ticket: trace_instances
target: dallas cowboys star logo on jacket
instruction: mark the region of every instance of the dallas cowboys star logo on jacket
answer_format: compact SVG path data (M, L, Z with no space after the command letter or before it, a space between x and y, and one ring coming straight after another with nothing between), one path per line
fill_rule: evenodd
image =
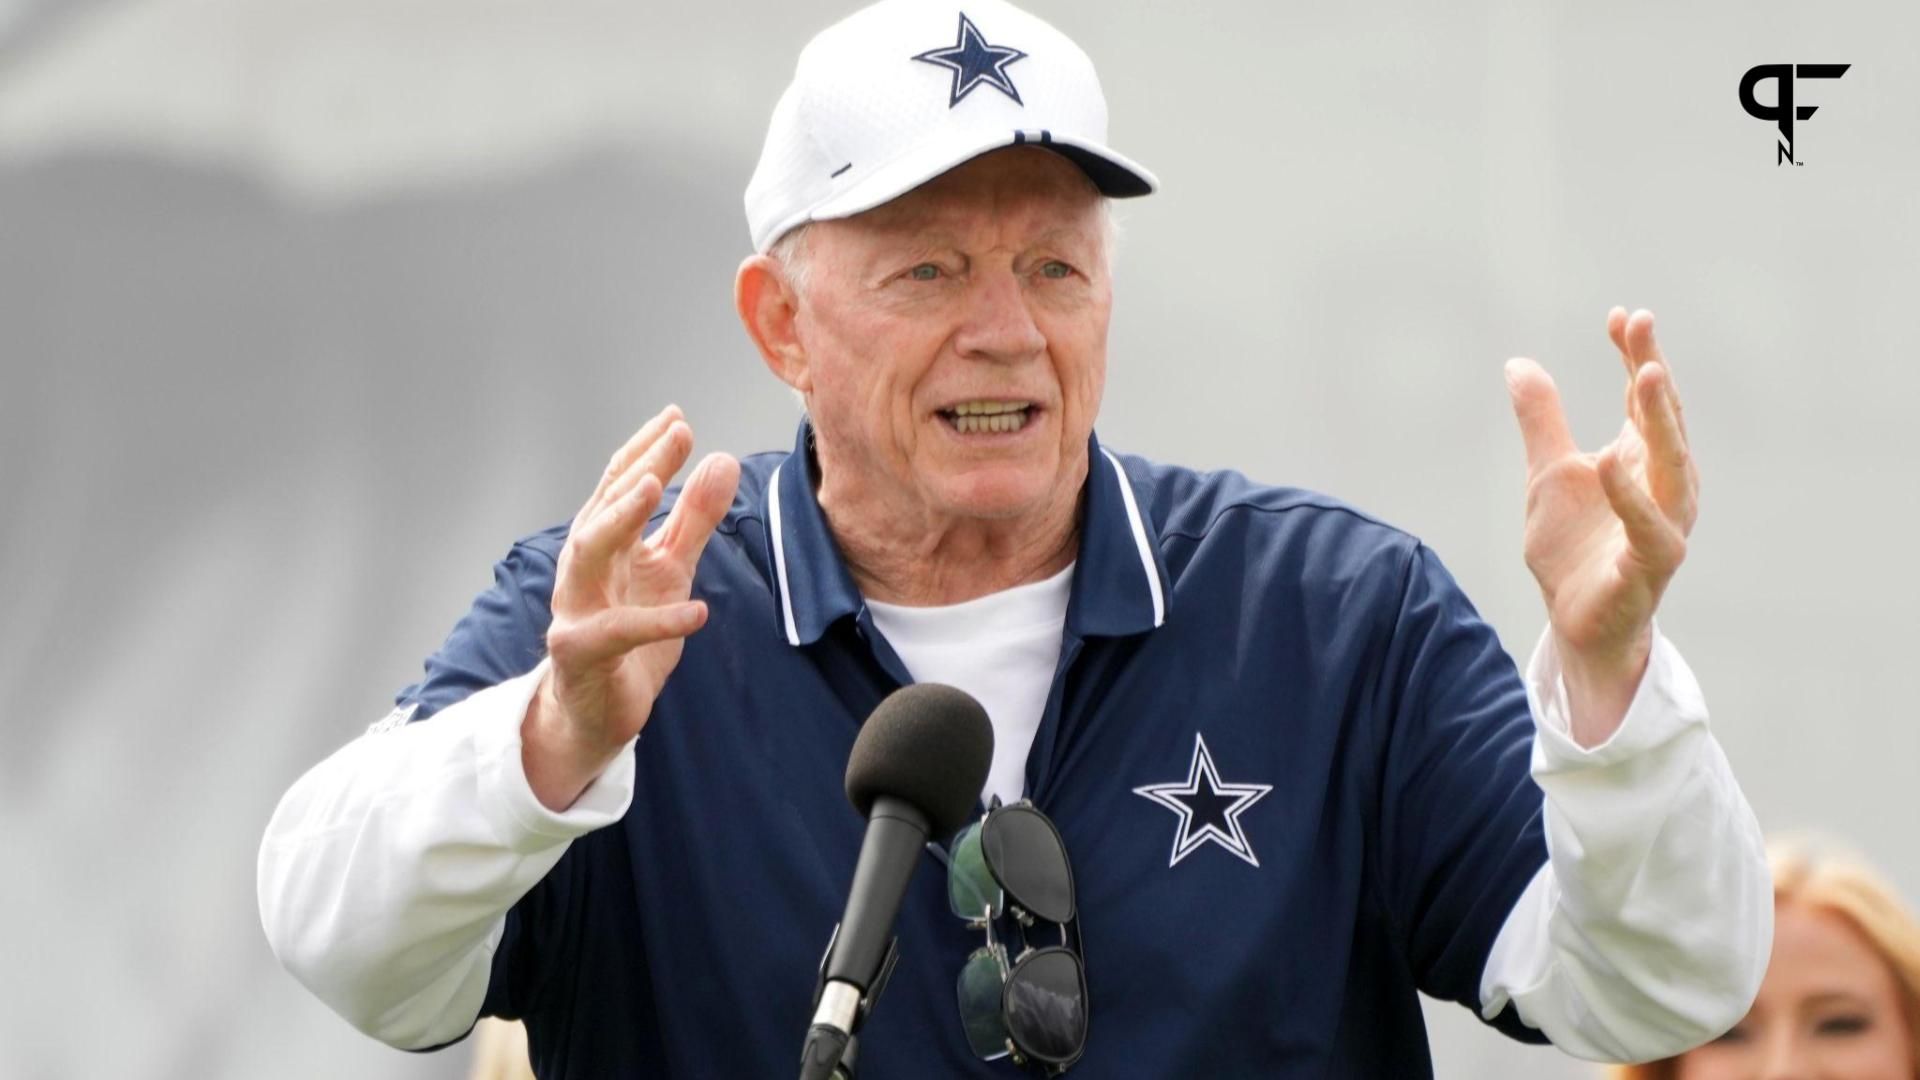
M1203 737L1196 731L1194 752L1186 780L1136 787L1133 792L1170 809L1179 816L1169 863L1170 869L1207 842L1215 843L1256 868L1260 865L1240 820L1242 814L1272 790L1272 784L1224 783Z
M955 106L981 84L990 85L1024 107L1018 91L1005 71L1006 67L1028 55L1023 52L1009 47L991 45L963 11L959 17L958 35L955 45L921 53L910 59L949 68L953 73L949 107Z

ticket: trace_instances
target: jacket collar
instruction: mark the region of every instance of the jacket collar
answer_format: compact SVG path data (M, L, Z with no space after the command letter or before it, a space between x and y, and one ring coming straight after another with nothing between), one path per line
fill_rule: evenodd
M1068 631L1080 636L1121 636L1148 631L1164 623L1167 604L1166 574L1158 558L1158 537L1149 519L1141 511L1135 487L1119 459L1090 436L1088 476L1084 493L1079 549L1067 620ZM818 463L811 449L811 421L802 418L793 451L778 465L766 488L764 509L776 597L778 632L791 645L813 644L838 619L861 612L865 604L842 558L817 499Z

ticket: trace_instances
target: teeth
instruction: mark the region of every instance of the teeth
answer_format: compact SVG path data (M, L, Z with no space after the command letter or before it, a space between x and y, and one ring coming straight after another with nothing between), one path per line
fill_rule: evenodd
M1028 415L1024 408L1017 411L987 415L977 414L963 414L953 417L952 422L957 430L964 434L1001 433L1019 431L1027 421Z
M1028 402L973 401L961 403L947 410L957 415L996 415L1025 410L1030 406Z

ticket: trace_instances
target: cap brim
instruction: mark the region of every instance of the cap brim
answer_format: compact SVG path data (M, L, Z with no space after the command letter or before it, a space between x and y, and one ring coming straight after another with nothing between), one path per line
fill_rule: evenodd
M925 146L885 164L812 209L804 220L828 220L846 217L877 207L964 163L991 151L1026 144L1056 152L1080 167L1102 194L1116 199L1147 195L1159 189L1157 178L1145 168L1102 144L1040 132L1036 139L1019 132L971 143L945 143Z

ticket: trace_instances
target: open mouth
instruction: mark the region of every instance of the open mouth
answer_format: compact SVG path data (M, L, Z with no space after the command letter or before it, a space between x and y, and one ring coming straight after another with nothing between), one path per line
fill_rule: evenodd
M962 434L989 434L1018 432L1025 427L1037 409L1030 401L968 401L940 410L939 414L953 429Z

